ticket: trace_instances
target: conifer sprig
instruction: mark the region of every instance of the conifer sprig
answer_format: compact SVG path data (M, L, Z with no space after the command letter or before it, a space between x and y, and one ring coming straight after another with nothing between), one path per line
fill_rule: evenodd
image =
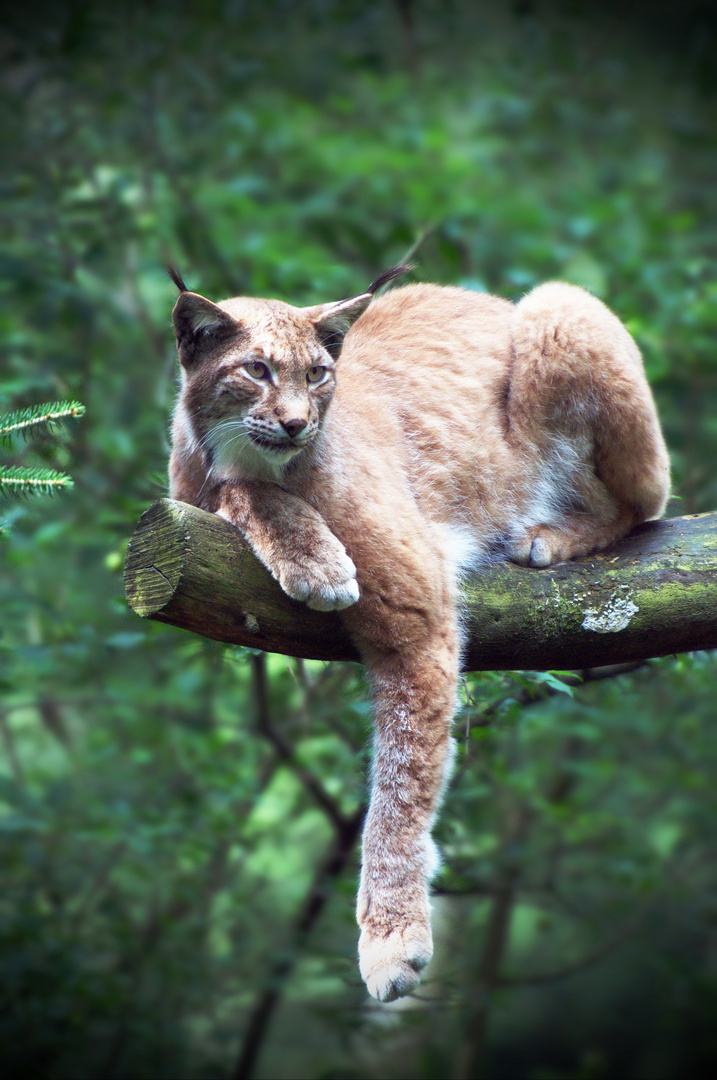
M39 404L0 415L0 440L10 441L12 436L19 434L26 438L43 430L59 424L64 420L83 416L85 407L76 401ZM53 469L0 464L0 495L28 496L55 493L73 486L71 476Z
M0 491L12 493L18 495L51 494L63 489L67 489L73 486L73 479L66 474L51 469L29 468L14 466L0 467Z
M35 433L65 419L80 417L85 413L85 407L79 403L73 402L43 403L22 409L0 416L0 438L6 438L14 434L22 434L26 436L31 431Z

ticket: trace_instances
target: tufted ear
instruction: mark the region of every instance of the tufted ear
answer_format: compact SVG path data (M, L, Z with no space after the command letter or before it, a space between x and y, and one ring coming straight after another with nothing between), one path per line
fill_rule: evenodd
M339 355L345 335L353 324L366 309L373 298L373 293L366 293L359 296L346 300L318 306L309 310L309 315L323 346L335 357Z
M177 345L180 361L185 368L189 369L197 364L218 344L223 340L239 334L242 326L218 306L200 295L189 291L182 291L172 312L172 318L177 340Z
M382 273L368 286L366 292L350 299L311 308L307 311L325 348L335 357L339 355L345 335L353 324L366 309L377 291L388 283L410 271L413 267L408 264L401 264Z

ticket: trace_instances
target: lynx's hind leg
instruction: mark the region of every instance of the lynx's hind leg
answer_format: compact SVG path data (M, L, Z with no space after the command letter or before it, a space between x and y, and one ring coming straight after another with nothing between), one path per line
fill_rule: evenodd
M516 305L513 332L513 361L508 402L508 424L512 437L539 460L536 492L514 529L511 554L517 561L543 566L605 547L640 522L662 515L669 492L669 460L638 348L624 326L599 300L575 286L552 282L537 288Z

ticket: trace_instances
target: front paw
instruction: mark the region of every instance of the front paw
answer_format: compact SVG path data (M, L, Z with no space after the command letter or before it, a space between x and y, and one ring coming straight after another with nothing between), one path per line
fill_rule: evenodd
M329 552L319 550L316 554L299 559L282 561L277 568L276 576L283 590L292 598L306 603L308 607L321 611L343 610L359 600L359 587L356 578L356 567L337 539L334 550Z
M433 950L430 923L419 921L392 930L384 936L377 933L367 926L363 928L359 943L359 968L370 995L382 1002L389 1002L411 993L419 984L423 970L431 960Z

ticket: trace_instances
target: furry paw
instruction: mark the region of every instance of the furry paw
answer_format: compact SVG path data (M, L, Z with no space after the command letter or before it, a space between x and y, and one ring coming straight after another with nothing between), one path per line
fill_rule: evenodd
M272 484L260 485L250 481L226 482L219 484L214 512L241 531L256 556L269 571L288 596L320 611L342 610L357 602L360 596L356 568L343 545L316 510L302 499L284 491Z
M529 565L540 568L548 566L556 562L562 561L569 556L564 555L560 549L551 544L547 538L542 535L538 535L533 539L530 550Z
M377 936L366 928L362 932L359 943L359 964L362 977L371 996L382 1002L389 1002L411 993L420 981L421 973L431 959L433 950L430 925L418 922L409 925L402 930L394 930L384 937Z
M277 569L276 576L283 590L293 599L304 602L311 608L322 611L343 610L359 600L359 591L354 564L339 541L334 538L334 551L321 550L299 561L284 561Z
M521 565L543 568L568 559L581 552L574 551L567 537L558 531L547 526L537 526L522 532L513 538L508 550L508 555L511 560Z

